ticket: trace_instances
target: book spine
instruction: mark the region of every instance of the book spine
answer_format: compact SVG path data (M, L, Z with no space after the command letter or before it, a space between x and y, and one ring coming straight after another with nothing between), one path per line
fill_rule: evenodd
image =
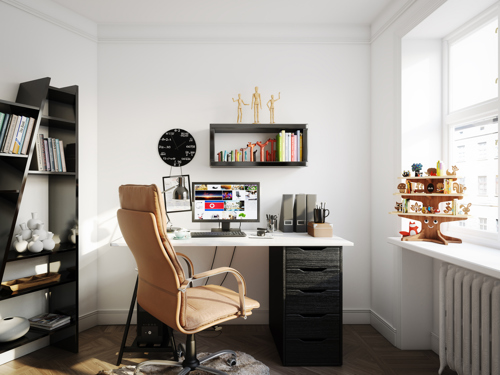
M24 126L22 130L22 134L20 136L19 143L16 139L16 143L20 144L19 145L19 147L15 148L14 151L15 154L21 154L21 153L25 139L27 132L27 131L29 124L30 118L26 117L23 117L24 121Z
M293 134L291 134L291 161L297 161L295 160L296 154L296 144L295 137L297 137Z
M14 131L17 129L18 121L19 116L15 115L14 115L10 123L9 127L8 134L3 150L4 153L8 153L11 151L10 147L12 143L12 140L14 135Z
M59 148L61 160L62 170L62 172L67 172L65 159L64 150L63 141L61 140L59 140Z
M49 171L53 171L51 162L50 157L50 152L47 138L43 138L44 149L44 153L46 161L46 170Z
M26 134L23 140L23 144L22 149L20 153L24 155L26 155L31 142L35 120L34 118L29 118L29 121L27 129Z
M10 114L6 114L3 122L3 126L0 132L0 153L2 150L4 141L7 130L9 126L11 117Z
M4 121L6 116L6 114L2 112L0 112L0 133L2 130L4 125Z
M299 143L300 151L300 157L299 161L303 161L303 135L304 134L300 133L300 139Z
M280 144L281 150L280 157L280 161L284 161L286 160L285 153L286 152L285 145L285 131L283 130L281 131Z
M26 128L27 122L26 124L27 117L21 116L21 122L19 123L19 127L17 128L17 132L13 142L12 151L13 154L18 154L23 140L23 136Z
M38 171L44 171L44 169L42 159L42 153L40 141L40 137L41 136L37 137L35 145L35 150L37 158L37 161Z
M51 167L51 171L56 172L57 172L55 158L54 159L53 147L52 138L48 137L47 140L48 140L48 144L49 158Z

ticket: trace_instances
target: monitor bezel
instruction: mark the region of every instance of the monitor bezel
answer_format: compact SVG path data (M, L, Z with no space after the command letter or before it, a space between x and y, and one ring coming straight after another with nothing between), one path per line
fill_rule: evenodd
M260 182L211 182L204 181L200 182L191 182L192 202L192 222L202 223L204 222L208 223L212 222L219 223L236 223L240 222L241 223L260 222ZM195 218L195 184L220 185L257 185L257 219L235 219L231 220L217 219L199 219Z

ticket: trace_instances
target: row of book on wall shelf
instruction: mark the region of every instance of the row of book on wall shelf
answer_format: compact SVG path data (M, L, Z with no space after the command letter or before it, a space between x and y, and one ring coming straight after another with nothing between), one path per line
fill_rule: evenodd
M302 131L288 132L281 130L275 138L271 138L264 142L259 141L255 143L249 142L246 147L227 151L221 151L216 154L216 161L222 162L259 161L272 162L276 161L281 162L298 162L303 161L303 136Z
M34 131L35 119L30 117L21 116L0 112L0 153L16 154L27 155L29 146L33 131Z
M67 315L51 313L43 313L33 317L29 319L30 326L35 328L49 330L55 329L67 324L71 322L71 317Z
M37 138L35 147L36 149L36 158L38 167L38 171L67 172L63 141L55 138L47 137L40 133Z

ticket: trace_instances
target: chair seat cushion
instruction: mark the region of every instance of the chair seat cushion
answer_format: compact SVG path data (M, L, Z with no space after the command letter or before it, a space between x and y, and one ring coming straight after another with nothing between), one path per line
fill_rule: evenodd
M186 300L187 304L186 313L186 324L185 329L191 331L216 321L222 319L232 316L240 316L239 310L240 306L239 298L239 294L231 290L221 286L215 285L208 285L204 286L193 287L186 290ZM245 297L245 308L248 316L251 314L251 310L260 306L258 302L248 297Z

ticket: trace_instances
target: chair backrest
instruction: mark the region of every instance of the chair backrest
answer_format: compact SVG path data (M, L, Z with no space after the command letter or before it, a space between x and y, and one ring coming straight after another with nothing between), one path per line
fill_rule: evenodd
M119 193L121 209L117 213L118 222L123 236L137 263L139 280L137 296L138 303L148 312L172 328L178 329L179 325L183 327L186 323L184 294L177 290L185 279L185 275L166 233L166 223L165 210L161 193L156 185L122 185L119 189Z

